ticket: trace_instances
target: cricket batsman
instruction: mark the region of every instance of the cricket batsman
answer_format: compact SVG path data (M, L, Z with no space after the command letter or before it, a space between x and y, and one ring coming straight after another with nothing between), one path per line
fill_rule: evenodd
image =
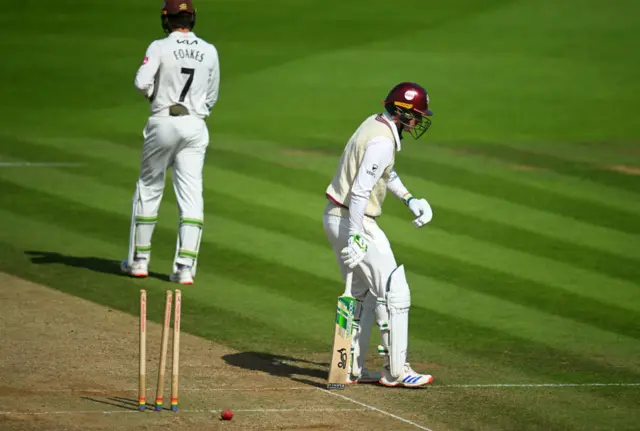
M386 235L379 227L375 219L380 216L387 190L405 203L415 218L413 224L419 229L432 219L432 209L425 199L413 198L394 169L395 154L400 151L403 132L418 140L431 125L428 94L424 88L416 83L406 82L394 86L384 101L384 112L366 118L347 143L334 176L326 191L327 202L323 219L324 230L335 253L344 280L348 271L353 271L352 294L357 301L351 359L347 383L377 382L386 386L419 387L433 382L432 375L415 372L406 360L408 343L408 315L411 303L410 292L403 265L398 266ZM381 333L381 345L377 348L384 357L384 365L381 373L368 371L364 364L374 319Z
M167 36L150 44L135 78L135 88L150 101L151 114L143 131L144 142L142 152L140 174L134 191L128 257L121 265L123 272L135 277L147 277L151 253L152 237L165 184L166 171L171 167L173 184L179 210L179 227L171 281L186 285L193 284L203 227L203 167L209 135L205 121L218 98L220 72L218 54L215 47L197 36L192 30L196 21L196 13L191 0L166 0L161 11L162 26Z

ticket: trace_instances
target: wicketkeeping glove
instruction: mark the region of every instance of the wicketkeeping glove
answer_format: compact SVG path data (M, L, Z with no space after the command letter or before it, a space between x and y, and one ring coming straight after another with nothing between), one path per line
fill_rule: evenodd
M345 265L352 269L359 265L364 259L368 248L366 241L360 234L356 234L349 237L347 246L341 250L341 255L342 259Z
M416 217L413 222L414 226L417 228L423 227L425 225L430 222L433 216L432 210L428 202L424 199L418 199L411 197L406 201L407 206L414 215Z

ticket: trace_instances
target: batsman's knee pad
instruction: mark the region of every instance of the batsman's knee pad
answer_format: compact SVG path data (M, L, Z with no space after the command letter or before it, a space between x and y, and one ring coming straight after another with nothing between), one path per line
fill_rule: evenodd
M381 334L382 344L379 348L379 353L383 355L388 355L388 365L393 378L400 375L406 362L406 355L408 344L408 315L411 303L410 298L410 291L407 283L403 264L394 270L389 277L386 289L386 299L379 298L376 310L376 314Z
M150 254L151 250L151 241L154 229L157 222L157 216L149 214L141 215L137 214L135 217L135 254L138 255Z
M376 300L375 296L368 292L362 300L357 300L354 316L354 320L352 344L351 348L352 356L350 363L350 374L357 377L361 376L365 361L374 320Z

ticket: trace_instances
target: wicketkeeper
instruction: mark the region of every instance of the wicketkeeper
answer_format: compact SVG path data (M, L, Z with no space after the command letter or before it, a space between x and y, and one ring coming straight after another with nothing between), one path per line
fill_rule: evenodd
M413 224L420 229L432 219L432 209L426 200L413 198L393 168L396 152L400 151L403 131L418 139L430 126L429 96L424 88L416 83L404 82L394 87L384 101L385 112L368 117L360 126L347 143L332 181L325 192L328 200L323 219L324 229L337 258L344 279L348 271L354 271L352 292L357 301L352 349L352 358L347 383L376 382L389 386L419 387L430 383L433 379L432 375L416 373L407 362L408 322L410 303L410 291L403 266L397 264L388 239L376 222L382 211L382 206L387 190L404 202L415 217ZM381 333L381 345L377 350L385 357L382 373L368 371L364 364L374 319Z
M151 103L151 114L143 131L144 143L142 153L140 175L134 192L128 258L122 262L122 270L134 277L147 277L151 254L152 236L165 185L166 170L170 167L180 216L176 249L171 280L183 284L193 284L204 221L202 174L209 134L205 121L218 98L219 80L219 62L216 48L197 36L192 31L197 16L191 0L166 0L161 12L162 27L167 34L166 38L152 42L148 48L143 62L136 75L135 86Z

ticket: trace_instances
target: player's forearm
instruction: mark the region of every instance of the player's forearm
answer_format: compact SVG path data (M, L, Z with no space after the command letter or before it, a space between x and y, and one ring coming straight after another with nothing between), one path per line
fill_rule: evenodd
M139 86L136 82L136 88L140 94L141 94L146 98L150 100L151 100L153 93L153 84L152 84L148 86Z
M209 86L207 94L206 103L207 109L211 110L216 103L218 99L220 78L220 73L218 63L216 62L209 78Z
M211 110L216 103L218 99L219 85L217 79L216 81L210 85L210 86L207 93L206 102L205 102L208 109Z
M215 96L216 97L207 97L206 102L206 106L209 111L211 111L217 101L217 92Z
M136 76L135 80L134 85L137 91L145 97L149 99L153 94L155 80L155 76L147 76L148 74L141 71Z
M365 215L366 208L368 203L370 190L368 194L364 191L356 196L352 193L349 206L349 235L354 235L363 232L364 228L363 224Z
M401 181L399 177L395 170L391 172L391 177L387 183L387 190L400 199L405 201L411 197L411 194Z
M218 87L217 85L215 86L211 86L208 91L205 103L208 109L211 110L216 103L218 99Z

